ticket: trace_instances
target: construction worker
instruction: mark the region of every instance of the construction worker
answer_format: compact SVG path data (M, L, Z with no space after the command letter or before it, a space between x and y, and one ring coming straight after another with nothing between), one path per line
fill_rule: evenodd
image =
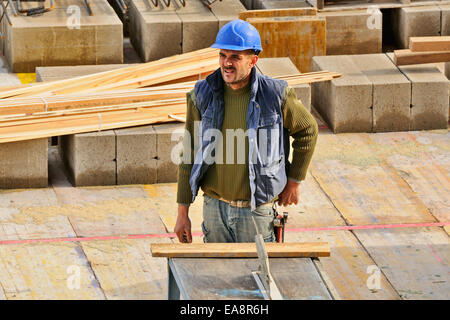
M197 82L194 89L187 94L187 109L182 161L179 166L177 199L178 211L175 232L180 242L192 242L189 208L201 187L204 193L202 230L205 242L253 242L257 233L254 222L266 242L274 242L274 202L284 206L298 203L300 181L304 180L316 143L318 132L317 123L285 81L273 79L257 72L255 66L258 60L258 55L262 50L260 35L252 25L242 20L233 20L221 28L212 47L220 49L219 58L220 68L203 80ZM293 137L293 152L292 163L288 162L290 145L289 136Z

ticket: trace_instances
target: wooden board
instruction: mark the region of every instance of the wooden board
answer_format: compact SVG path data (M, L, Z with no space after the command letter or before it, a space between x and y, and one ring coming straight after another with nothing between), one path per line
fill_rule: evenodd
M177 276L182 284L182 290L189 299L204 300L217 299L238 300L247 299L251 300L263 298L252 275L252 271L258 270L258 259L221 259L203 258L199 264L199 259L193 258L171 258ZM274 280L285 299L329 300L331 297L311 259L293 258L270 258L269 262Z
M103 300L105 296L79 244L75 243L54 243L52 244L34 244L0 245L0 286L3 290L7 299L34 300L63 300L67 299L82 300L94 299Z
M297 16L313 16L317 14L317 9L312 7L313 8L288 8L284 9L262 10L251 10L243 11L239 13L239 19L243 20L247 20L250 18L278 17Z
M420 64L429 63L446 62L450 61L450 51L444 51L422 52L413 52L409 49L404 49L400 50L394 50L394 62L397 66L404 65Z
M261 38L263 50L260 55L261 58L270 57L289 57L300 72L311 72L312 57L326 55L326 22L324 17L312 16L306 16L304 17L285 17L263 18L251 18L247 19L259 32Z
M440 51L450 51L450 36L432 36L428 37L410 37L409 48L412 52L417 52Z
M152 244L151 247L152 256L157 257L178 257L193 258L198 257L207 258L228 258L230 257L237 258L258 257L256 243L190 243L180 243L176 244ZM330 250L329 245L324 242L306 242L304 243L266 243L266 247L269 257L277 258L286 257L322 257L329 256Z
M339 135L323 134L319 138L310 168L311 173L349 224L357 225L403 223L437 222L435 218L429 213L427 208L401 176L383 159L384 155L375 151L368 134L343 134Z
M448 235L440 228L414 228L371 230L354 230L356 235L380 269L403 299L431 299L448 300L450 296L450 284L449 267L450 255Z
M354 300L386 300L399 299L399 297L388 281L385 276L381 274L379 289L370 289L367 285L367 281L371 274L367 272L369 267L376 264L356 238L351 231L341 230L338 231L312 231L295 233L291 232L286 233L285 238L285 242L306 241L324 241L329 243L331 250L330 257L326 257L320 258L320 264L322 267L321 274L327 286L335 299Z
M168 239L136 239L132 240L96 241L83 242L81 245L103 290L105 295L108 300L126 299L137 300L145 300L154 299L163 300L167 298L167 261L164 259L152 258L149 251L149 247L150 243L159 242L168 242Z

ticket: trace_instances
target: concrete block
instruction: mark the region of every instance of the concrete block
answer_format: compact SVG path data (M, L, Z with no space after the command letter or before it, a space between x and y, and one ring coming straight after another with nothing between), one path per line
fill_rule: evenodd
M311 83L312 104L314 107L329 124L334 133L351 132L372 132L372 85L370 81L360 70L350 58L349 56L317 56L313 58L313 71L328 70L343 73L342 77L330 81Z
M247 10L251 10L256 8L253 8L253 0L240 0L240 1L244 6Z
M157 183L177 182L178 166L172 159L172 152L176 152L177 155L182 150L181 145L184 129L184 123L172 123L168 124L164 124L154 125L153 127L157 135ZM179 133L176 138L179 138L179 140L172 141L172 135L176 129ZM175 151L174 148L178 148Z
M300 73L288 56L284 58L262 58L258 60L257 67L261 73L272 77L276 76L285 75L300 74ZM301 84L293 86L294 89L298 98L309 111L311 111L311 84Z
M349 57L373 85L372 105L373 119L373 132L400 131L409 131L410 118L411 84L408 80L385 54L379 54L353 55Z
M157 182L157 137L152 125L144 126L114 130L116 135L116 152L117 174L117 185L130 184L153 184Z
M246 9L243 4L238 0L229 0L225 1L216 1L211 7L211 11L218 20L219 25L219 29L224 25L229 22L233 20L238 19L239 12L247 10Z
M259 4L260 9L279 9L292 8L311 7L311 5L305 1L299 0L301 1L283 1L263 0L255 0L260 3Z
M218 20L214 14L199 0L195 1L186 1L186 6L184 7L178 4L176 12L182 23L182 53L189 52L209 47L215 42L215 39L219 29L219 25Z
M316 15L323 16L326 18L326 38L327 46L326 51L327 55L357 54L378 53L382 53L382 27L378 28L374 21L382 21L382 14L378 8L373 10L355 10L330 12L320 12Z
M66 10L71 6L79 7L80 3L76 0L55 1L55 9L38 17L19 16L14 17L9 7L8 12L12 22L12 27L3 18L4 40L4 53L13 72L34 72L36 66L54 66L123 63L123 36L122 23L106 0L94 0L90 3L95 16L89 16L85 9L81 6L79 24L74 13ZM21 2L24 8L35 6L32 2Z
M105 131L61 136L59 143L59 152L69 172L72 183L76 186L91 186L112 185L116 185L116 137L113 129Z
M23 141L6 143L0 143L0 189L23 188L39 188L48 186L48 143L46 138Z
M146 62L162 58L173 55L182 53L182 21L176 13L176 6L172 3L168 8L163 5L154 6L151 1L141 0L130 0L129 15L130 19L130 36L131 42L141 58Z
M419 6L417 7L408 7L392 9L391 18L391 22L397 44L402 48L409 48L409 38L413 36L439 36L441 31L441 9L437 6Z
M441 36L449 36L450 34L450 5L440 5L439 7L441 11Z
M132 64L110 64L108 65L96 65L74 66L68 66L60 67L56 66L50 67L36 67L36 82L61 80L81 76L113 70L119 69L125 67L132 66Z
M448 80L442 72L437 68L435 64L421 64L419 65L413 65L399 66L400 71L408 78L412 85L411 96L411 119L410 130L419 130L446 129L449 115L448 111L449 107L449 84ZM393 61L393 53L386 53L392 61Z

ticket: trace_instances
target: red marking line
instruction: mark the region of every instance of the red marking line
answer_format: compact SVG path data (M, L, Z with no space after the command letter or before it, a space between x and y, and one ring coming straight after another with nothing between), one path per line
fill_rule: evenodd
M176 233L164 233L162 234L153 234L131 235L107 236L85 237L59 238L37 239L2 240L0 240L0 245L14 244L37 243L73 242L104 240L140 239L151 238L176 238ZM374 225L350 226L321 227L313 228L293 228L284 230L287 232L296 232L319 231L344 230L378 229L402 228L415 227L442 227L450 224L450 222L440 222L436 223L427 223L405 224L396 224ZM194 232L191 236L202 236L202 232Z

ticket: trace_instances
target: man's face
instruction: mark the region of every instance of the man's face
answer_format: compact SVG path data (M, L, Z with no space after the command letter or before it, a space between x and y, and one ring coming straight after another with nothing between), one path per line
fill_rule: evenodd
M238 51L221 49L219 54L220 58L219 62L220 64L222 76L225 82L232 87L239 87L246 84L248 80L247 78L252 68L257 62L258 58L252 51Z

